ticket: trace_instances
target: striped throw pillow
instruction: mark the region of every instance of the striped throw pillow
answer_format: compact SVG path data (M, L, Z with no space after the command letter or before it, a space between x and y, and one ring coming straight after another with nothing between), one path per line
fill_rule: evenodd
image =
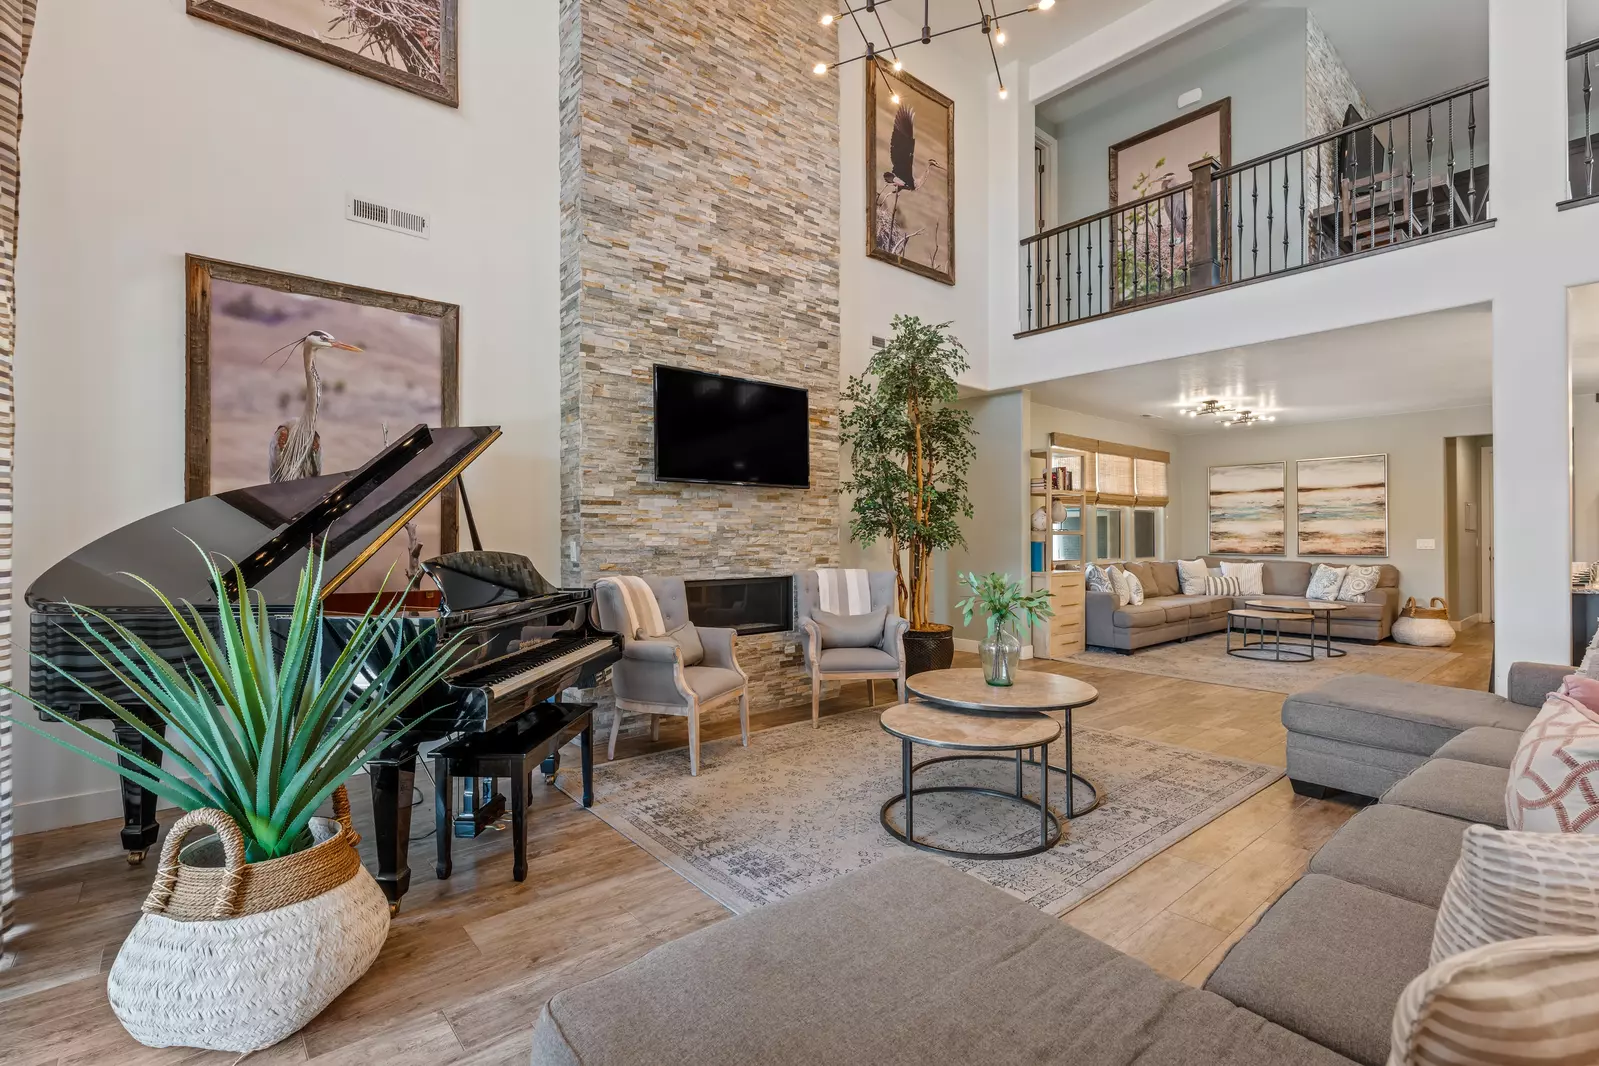
M1599 1061L1599 937L1547 936L1486 945L1432 966L1407 985L1395 1008L1388 1066L1501 1066L1510 1062L1543 1066L1588 1066Z
M1479 824L1470 826L1463 835L1461 853L1446 888L1435 923L1431 960L1433 964L1486 944L1536 936L1560 935L1599 936L1599 839L1591 835L1503 831Z
M1240 584L1240 579L1236 576L1224 576L1208 575L1206 583L1206 595L1215 596L1229 596L1234 597L1242 595Z

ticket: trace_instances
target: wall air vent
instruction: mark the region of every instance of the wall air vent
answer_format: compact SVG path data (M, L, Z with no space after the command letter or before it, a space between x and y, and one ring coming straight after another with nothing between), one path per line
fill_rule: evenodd
M346 197L346 216L349 220L426 239L430 236L430 224L427 215L392 207L372 199L351 195Z

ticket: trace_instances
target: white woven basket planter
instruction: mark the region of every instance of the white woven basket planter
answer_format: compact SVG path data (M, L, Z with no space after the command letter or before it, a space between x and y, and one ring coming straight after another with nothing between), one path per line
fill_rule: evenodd
M1401 616L1393 623L1391 635L1396 642L1407 645L1427 647L1447 647L1453 644L1456 638L1456 631L1447 619L1409 617Z
M175 824L162 855L162 870L143 914L119 951L108 977L108 996L115 1014L133 1038L150 1047L182 1046L243 1053L267 1048L300 1030L371 966L386 940L390 918L387 899L371 875L357 863L337 886L289 904L235 917L183 920L159 912L175 897L173 882L189 869L177 862L177 846L192 814ZM218 909L249 909L251 868L242 863L242 838L226 869L230 884ZM355 834L337 821L318 819L311 824L317 847L272 863L287 863L328 847L354 850ZM212 816L221 812L192 812Z

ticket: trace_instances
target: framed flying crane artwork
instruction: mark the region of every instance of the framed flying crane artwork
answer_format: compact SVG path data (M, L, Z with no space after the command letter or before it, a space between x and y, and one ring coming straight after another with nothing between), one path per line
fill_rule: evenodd
M185 498L191 500L242 487L355 470L418 423L434 426L456 426L459 306L189 255L187 259L187 390ZM351 593L378 591L393 564L392 590L419 561L456 550L458 541L457 492L453 484L339 589Z
M187 0L187 11L191 15L300 52L453 107L459 104L457 61L457 20L459 0L192 0Z
M953 101L904 71L895 72L890 62L870 58L864 65L866 79L866 235L868 255L948 285L955 285L955 198Z

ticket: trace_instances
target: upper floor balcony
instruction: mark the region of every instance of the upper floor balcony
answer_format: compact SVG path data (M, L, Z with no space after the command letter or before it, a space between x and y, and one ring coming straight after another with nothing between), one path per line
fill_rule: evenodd
M1225 168L1209 155L1182 165L1163 158L1134 178L1131 188L1148 194L1022 239L1020 248L1022 336L1369 255L1493 225L1486 133L1489 86L1483 79L1365 120L1352 115L1335 130ZM1592 181L1591 135L1585 174Z

